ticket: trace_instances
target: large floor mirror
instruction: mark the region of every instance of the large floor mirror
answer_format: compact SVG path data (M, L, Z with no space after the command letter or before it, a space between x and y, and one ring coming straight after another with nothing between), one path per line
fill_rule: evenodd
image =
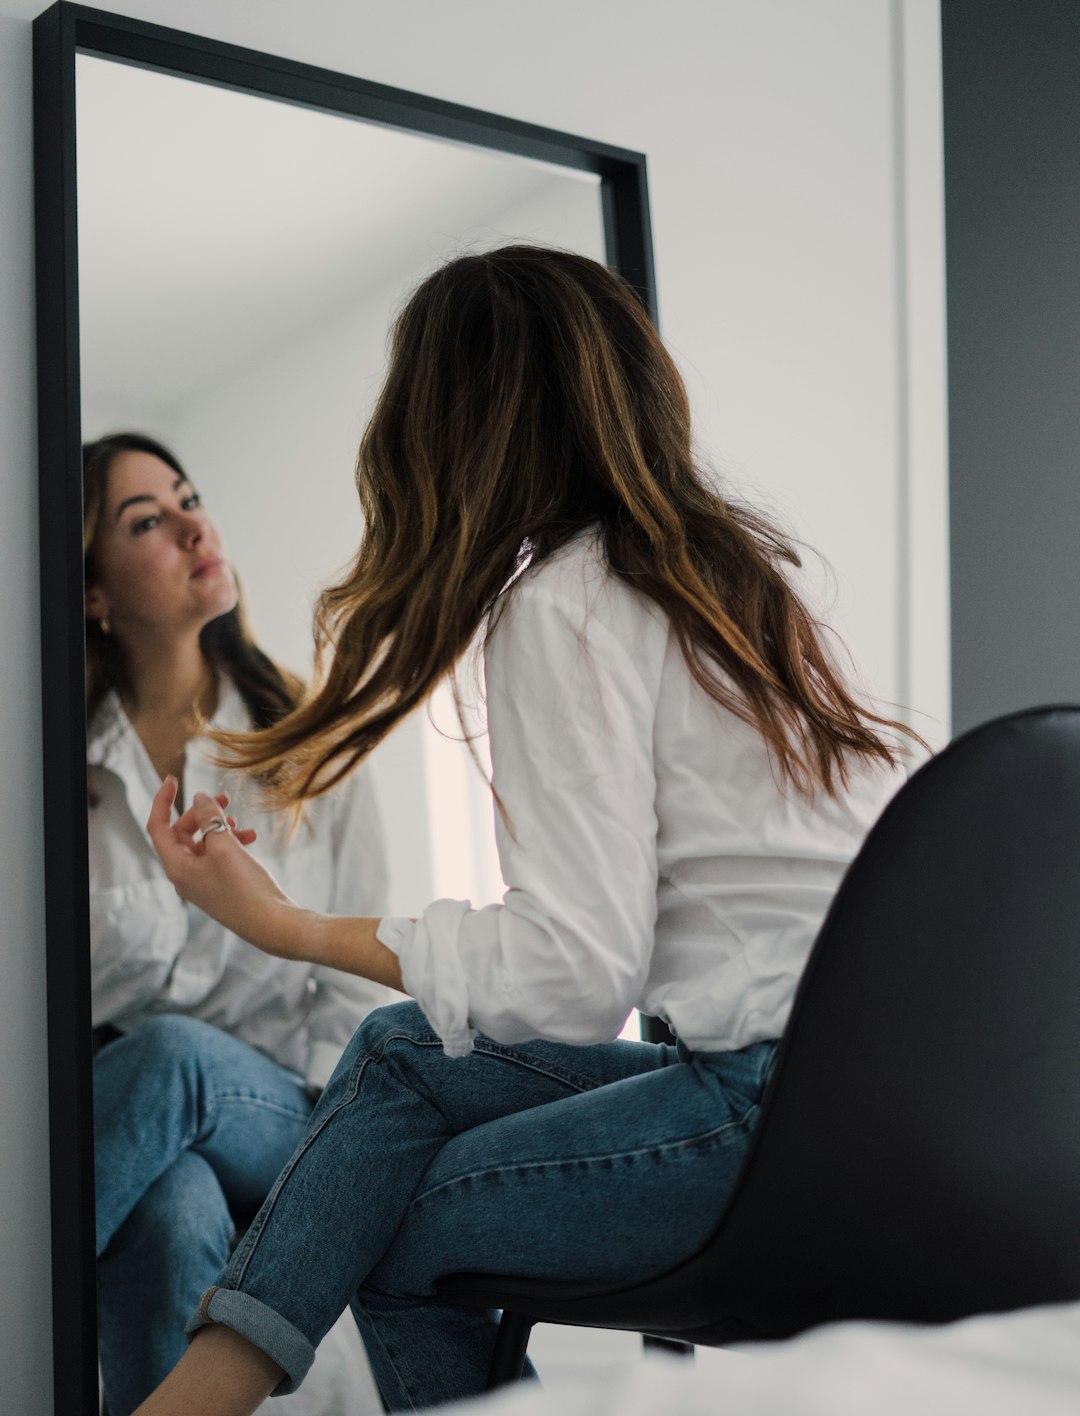
M393 313L414 284L447 256L519 240L562 246L606 261L627 276L655 316L644 161L641 155L70 4L56 4L34 25L45 785L56 1411L91 1414L99 1408L92 1128L92 1013L95 985L89 904L82 444L121 431L147 435L176 454L210 515L240 581L254 637L274 660L302 677L311 669L311 605L357 544L360 526L352 472L359 437L379 385ZM487 901L501 894L487 785L463 746L449 690L393 734L369 762L388 865L385 912L412 914L441 894Z

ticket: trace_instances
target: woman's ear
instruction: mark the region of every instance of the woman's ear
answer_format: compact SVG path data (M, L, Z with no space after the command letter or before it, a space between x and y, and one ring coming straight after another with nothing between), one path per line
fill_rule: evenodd
M94 585L85 590L85 619L99 621L107 618L109 608L107 599L101 589Z

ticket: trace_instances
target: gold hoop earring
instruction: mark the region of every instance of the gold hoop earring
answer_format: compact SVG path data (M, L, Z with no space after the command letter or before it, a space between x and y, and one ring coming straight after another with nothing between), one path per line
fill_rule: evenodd
M108 616L102 616L98 622L103 634L108 635L111 633L111 623Z

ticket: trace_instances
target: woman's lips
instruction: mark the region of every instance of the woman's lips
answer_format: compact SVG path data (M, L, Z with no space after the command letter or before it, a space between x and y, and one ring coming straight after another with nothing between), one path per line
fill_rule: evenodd
M212 558L200 563L192 573L191 578L197 578L220 571L223 565L223 561L219 558Z

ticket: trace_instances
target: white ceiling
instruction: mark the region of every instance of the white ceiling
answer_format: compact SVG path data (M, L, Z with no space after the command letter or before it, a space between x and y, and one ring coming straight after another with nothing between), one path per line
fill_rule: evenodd
M599 210L596 178L528 160L432 139L88 56L78 56L77 112L81 346L85 406L169 409L258 357L292 333L314 325L390 283L400 289L461 244L484 244L486 228L498 229L498 216L555 183L586 184Z

